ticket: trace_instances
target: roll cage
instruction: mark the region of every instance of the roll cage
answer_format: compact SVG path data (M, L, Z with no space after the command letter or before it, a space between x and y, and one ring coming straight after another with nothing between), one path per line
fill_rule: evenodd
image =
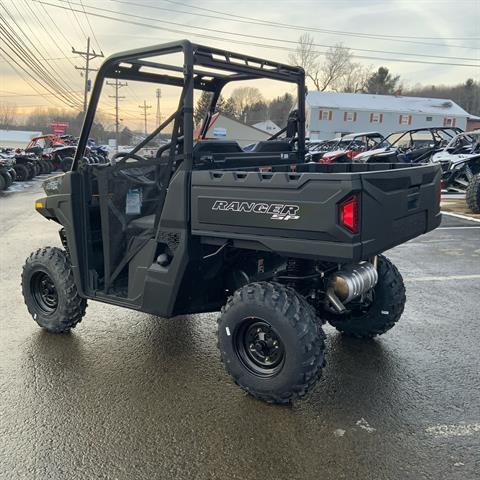
M433 146L438 147L445 141L449 141L459 134L464 132L463 130L457 127L423 127L425 128L420 128L390 133L385 139L395 148L403 139L409 139L409 144L412 146L416 145L412 135L419 134L425 134L426 137L430 136L430 138L425 138L425 142L431 139Z
M208 110L201 127L199 138L204 137L223 88L230 82L258 79L272 79L296 84L298 97L296 139L299 159L305 156L305 75L303 69L251 56L208 47L182 40L175 42L127 51L110 56L100 67L95 82L71 170L76 170L84 153L105 79L109 78L123 80L140 81L158 84L177 86L182 89L177 110L155 129L130 152L122 156L132 156L169 125L173 123L171 141L157 150L157 159L169 149L169 158L173 159L181 149L183 160L180 167L188 171L192 170L193 126L193 90L212 92L212 96ZM183 65L176 65L152 61L151 58L176 53L183 53ZM283 129L271 138L277 138L287 129Z

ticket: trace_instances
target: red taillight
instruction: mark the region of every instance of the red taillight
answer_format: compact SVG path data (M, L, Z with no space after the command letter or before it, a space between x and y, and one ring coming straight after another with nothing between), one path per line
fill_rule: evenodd
M340 214L340 224L353 233L359 233L359 202L358 195L354 194L346 199L343 203L341 203L339 208Z

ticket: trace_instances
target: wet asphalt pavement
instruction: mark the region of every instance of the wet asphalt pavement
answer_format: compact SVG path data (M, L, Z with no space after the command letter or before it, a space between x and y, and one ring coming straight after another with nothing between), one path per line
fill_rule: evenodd
M20 291L20 269L29 252L43 245L60 245L56 226L33 211L33 200L41 194L38 181L31 188L0 198L0 479L9 479L320 479L419 479L474 480L480 477L480 223L445 216L442 228L387 252L406 278L408 304L403 317L393 330L375 341L360 341L343 338L333 329L326 326L328 355L323 378L307 399L290 407L268 406L246 395L230 381L219 361L215 341L216 314L183 317L167 320L90 301L84 321L69 335L54 335L43 332L28 315Z

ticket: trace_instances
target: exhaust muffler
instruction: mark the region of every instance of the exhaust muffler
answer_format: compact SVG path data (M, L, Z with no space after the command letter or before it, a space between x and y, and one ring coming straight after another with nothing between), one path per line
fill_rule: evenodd
M369 262L360 262L362 263L344 266L342 269L332 274L328 281L326 296L336 310L340 313L344 312L346 309L344 304L349 302L354 299L359 297L371 289L374 288L378 281L378 273L375 265Z

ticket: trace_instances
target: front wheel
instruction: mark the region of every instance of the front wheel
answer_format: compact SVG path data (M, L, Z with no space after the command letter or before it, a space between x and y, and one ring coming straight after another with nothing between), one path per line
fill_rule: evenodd
M402 276L392 262L382 255L378 255L378 282L370 296L362 302L347 304L348 311L343 314L338 314L327 312L320 315L327 319L332 326L345 335L360 338L371 338L384 333L391 329L400 318L403 312L406 300L405 288Z
M320 377L324 362L324 335L313 308L292 289L276 283L260 282L249 284L236 291L229 299L218 321L218 345L223 363L227 371L238 385L256 398L271 403L286 404L303 397L314 385Z
M4 180L5 184L5 185L4 189L8 189L13 183L13 179L9 172L10 171L5 171L1 174Z
M69 258L63 250L53 247L48 247L37 250L28 257L22 271L22 291L27 309L37 323L43 328L54 333L64 333L75 327L81 320L85 313L86 305L86 300L80 297L73 279L73 274Z
M466 200L467 206L472 212L476 214L480 213L480 173L476 173L470 181L466 191Z
M61 158L61 167L62 171L66 173L66 172L70 171L73 163L73 157L63 157L65 158Z

